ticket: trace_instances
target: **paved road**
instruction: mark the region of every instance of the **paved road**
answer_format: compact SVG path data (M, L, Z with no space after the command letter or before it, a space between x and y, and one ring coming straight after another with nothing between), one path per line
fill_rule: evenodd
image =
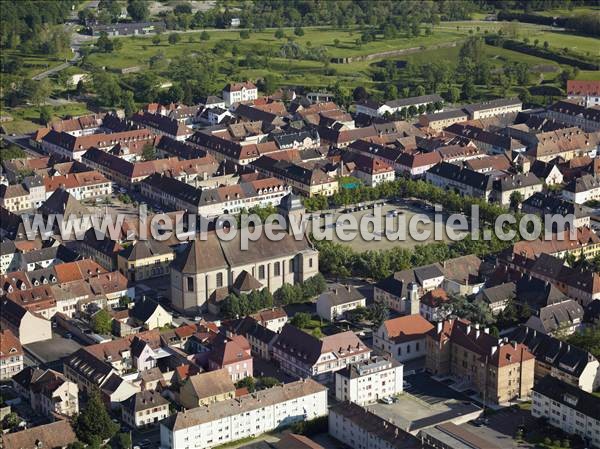
M33 80L41 80L58 72L63 70L68 67L75 64L81 57L80 50L82 44L95 38L91 36L82 35L76 32L78 18L77 11L73 11L73 12L68 20L64 25L67 32L70 33L71 39L70 46L74 56L69 60L55 67L51 68L32 77ZM83 8L94 9L98 7L99 0L95 0L87 3Z
M29 135L21 134L23 135L7 135L3 136L3 139L18 146L24 150L29 156L35 157L46 156L41 151L32 147L29 142Z

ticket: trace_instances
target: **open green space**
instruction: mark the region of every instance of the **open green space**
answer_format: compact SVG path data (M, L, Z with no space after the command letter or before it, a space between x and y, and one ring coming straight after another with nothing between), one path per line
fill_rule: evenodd
M40 108L32 105L27 107L7 108L2 108L1 114L10 115L14 120L2 123L3 129L9 134L21 134L33 132L42 126L39 120L40 116ZM51 110L54 119L63 119L70 116L79 116L91 113L84 103L69 103L64 105L54 106L49 106Z
M119 38L122 44L120 49L111 53L92 53L87 58L87 62L95 66L115 70L133 67L147 68L152 58L161 56L168 60L187 54L192 55L206 51L217 51L224 46L223 62L231 64L231 70L222 70L215 81L223 83L232 79L259 79L268 74L274 75L278 85L302 85L308 88L324 88L337 83L350 89L363 84L367 89L381 87L373 78L373 68L379 58L355 61L345 64L332 63L328 65L321 61L298 58L289 59L281 57L281 47L291 38L307 52L318 47L325 48L328 58L341 58L361 56L394 50L416 49L409 53L391 58L419 64L443 60L456 66L461 43L470 35L482 35L486 32L496 32L507 25L505 23L478 21L460 21L456 22L444 22L434 27L431 35L426 35L424 26L420 37L401 36L391 39L382 39L380 35L375 41L362 44L355 43L362 33L359 28L341 29L329 27L304 28L304 36L295 36L292 29L284 29L285 37L277 40L274 29L258 32L251 32L248 39L240 39L239 30L207 30L209 38L202 41L200 31L181 33L179 43L169 44L167 33L161 36L160 44L154 44L151 37L129 37ZM532 43L536 38L541 46L547 40L551 48L567 48L574 53L598 53L597 39L559 32L542 25L519 23L517 31L522 40L526 35ZM545 59L497 47L486 46L486 54L493 66L499 69L506 64L524 62L531 66L531 71L536 75L534 82L553 80L560 71L559 64ZM257 51L270 54L268 66L258 68L244 67L243 61L247 54ZM578 79L600 79L600 72L580 72ZM163 78L169 79L168 70L156 71ZM438 46L456 43L455 47L438 48Z
M552 9L541 11L536 11L535 14L548 17L570 17L587 14L594 13L600 13L600 6L590 6L583 7L575 7L571 9Z
M353 57L394 50L432 46L460 40L468 34L467 30L446 29L437 29L429 36L423 34L418 37L400 37L385 40L381 39L359 45L355 41L362 35L358 29L343 30L328 28L306 28L304 36L295 36L291 30L286 30L286 37L281 39L275 38L275 31L251 32L249 39L240 39L239 32L228 30L208 30L209 40L200 40L200 32L181 33L181 40L175 44L169 44L166 35L161 36L161 44L154 45L150 37L135 37L119 38L123 45L121 49L112 53L93 53L88 58L91 63L110 68L122 68L146 64L150 58L160 52L169 58L196 51L211 50L225 42L237 46L240 56L249 51L268 50L277 53L289 37L304 48L324 47L331 58Z
M24 53L17 50L9 49L2 49L3 56L7 58L18 58L23 64L23 69L19 76L26 77L32 77L51 68L59 65L71 59L74 56L70 50L64 52L59 55L48 55Z
M600 71L580 71L577 77L578 80L600 80Z

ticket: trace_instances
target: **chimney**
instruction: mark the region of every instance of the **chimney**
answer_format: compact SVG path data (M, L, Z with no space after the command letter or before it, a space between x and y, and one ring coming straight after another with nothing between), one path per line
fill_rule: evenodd
M485 327L484 329L484 333L487 334L489 334L489 327Z
M442 331L443 326L443 322L439 321L441 322L437 322L437 334L440 334Z
M498 350L498 346L495 345L491 347L491 355L493 356L496 352Z
M511 344L514 350L515 349L517 348L517 343L514 339L513 341L512 339Z
M466 333L467 335L470 334L471 330L471 325L469 325L471 324L467 325L466 329Z

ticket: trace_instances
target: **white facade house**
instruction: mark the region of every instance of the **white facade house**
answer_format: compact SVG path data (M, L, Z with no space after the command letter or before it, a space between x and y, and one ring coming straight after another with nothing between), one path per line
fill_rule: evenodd
M1 242L0 243L0 274L5 274L5 273L14 271L20 266L21 253L17 251L14 242L11 240L6 240Z
M151 390L145 390L136 393L123 402L121 409L123 421L131 427L136 428L146 427L162 420L169 416L169 401L161 396L159 393Z
M51 323L46 319L29 311L22 306L10 300L6 299L0 303L0 324L2 328L10 330L19 340L22 345L45 340L52 339L52 334Z
M560 429L566 433L578 435L584 439L588 446L600 448L600 400L592 394L550 376L546 376L533 387L531 412L533 417L540 418L546 418L549 424Z
M278 428L290 425L297 422L310 420L328 415L327 388L310 379L306 379L278 386L240 397L180 412L160 423L160 449L202 449L209 448L245 438L254 437Z
M346 312L357 308L366 306L366 297L358 291L354 286L346 285L336 284L320 295L316 303L317 314L324 319L330 321L343 317Z
M248 81L243 83L230 83L224 88L222 92L224 101L226 106L228 107L235 103L250 101L258 99L258 91L257 86Z
M279 307L260 311L250 316L258 322L262 326L276 333L279 333L288 321L288 316L284 309Z
M376 402L385 397L395 396L403 391L403 365L393 360L379 356L375 356L371 358L351 365L335 373L335 395L337 400L353 402L360 405L364 405Z
M443 105L443 100L438 94L434 94L393 100L383 103L378 103L368 99L361 102L356 103L356 113L367 115L373 117L381 117L388 114L392 115L404 109L407 109L413 107L417 109L421 107L424 108L430 105ZM443 109L437 109L433 108L437 111L443 111Z
M385 321L373 336L373 346L389 354L396 360L400 362L404 362L425 356L426 354L426 334L433 329L433 325L420 315L416 314L397 318Z
M361 180L368 186L373 187L385 182L391 182L395 180L395 171L393 166L379 159L372 158L365 156L357 158L355 170L351 174Z
M286 324L273 344L273 359L278 362L281 370L293 376L304 378L310 377L320 382L326 383L333 380L333 373L344 368L349 364L369 359L371 354L371 349L362 342L352 330L328 336L319 339L301 330L290 324Z
M567 80L567 98L576 102L584 107L589 108L600 106L600 81L588 80Z
M573 180L568 184L565 187L562 192L563 198L573 203L579 204L583 204L589 201L600 201L600 177L587 174Z
M52 390L44 390L38 394L31 393L35 400L31 401L35 410L46 416L51 416L55 413L65 416L75 416L79 412L78 391L77 384L62 378L59 385Z
M23 350L21 344L14 334L9 330L2 330L0 333L0 381L4 381L9 379L23 369Z

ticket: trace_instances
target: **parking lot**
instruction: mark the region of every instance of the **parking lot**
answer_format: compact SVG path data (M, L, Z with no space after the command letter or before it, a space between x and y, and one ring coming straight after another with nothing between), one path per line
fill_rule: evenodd
M468 397L450 388L446 385L433 379L430 376L422 374L415 374L403 377L406 383L405 386L404 391L431 405L433 405L452 399L456 400L469 401Z
M514 438L518 428L524 426L530 428L534 425L535 420L528 411L515 408L506 408L487 416L487 423L483 425L477 425L473 422L463 424L464 428L492 442L497 443L500 447L508 449L513 448L528 448L534 446L527 443L518 443Z
M399 246L405 248L412 248L417 245L434 242L434 226L433 222L434 216L433 209L414 202L403 201L394 203L388 203L375 209L371 206L363 206L362 210L354 210L343 208L336 211L328 211L327 214L333 215L332 223L341 215L353 215L359 224L362 217L373 217L375 212L380 220L378 224L369 225L368 229L380 240L365 240L359 233L354 239L347 241L340 239L335 232L335 226L328 225L333 231L333 241L345 244L358 251L388 249L392 246ZM432 222L425 224L420 222L416 227L419 232L429 231L431 234L429 238L424 240L415 240L409 234L409 224L412 218L418 215L423 218L428 218ZM325 229L325 218L315 219L309 225L309 229ZM398 233L399 237L392 239L386 238L386 229L393 234ZM442 233L440 241L449 241L445 229Z

